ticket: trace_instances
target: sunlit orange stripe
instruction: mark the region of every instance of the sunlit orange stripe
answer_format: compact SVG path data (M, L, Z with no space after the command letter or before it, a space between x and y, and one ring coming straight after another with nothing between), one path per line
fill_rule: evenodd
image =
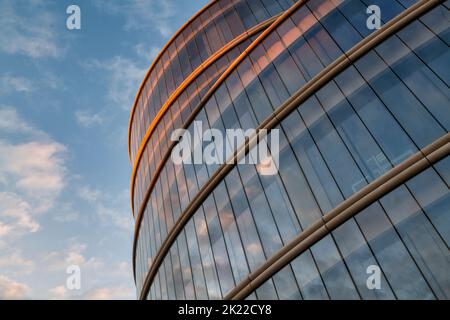
M327 67L314 78L309 81L317 83L309 87L306 86L297 91L303 94L311 89L314 85L318 84L319 88L314 88L314 93L343 69L342 64L342 60L347 59L347 63L353 62L400 29L438 4L444 2L444 0L423 0L406 10L388 23L381 29L364 39L356 45L332 64ZM191 118L186 122L188 124L195 119L196 111L199 111L226 78L249 54L256 47L282 23L287 19L298 9L309 0L300 0L286 11L272 24L236 59L216 82L214 86L207 93L194 111ZM159 266L153 265L147 275L142 288L140 299L144 299L149 290L152 278L161 264L163 258L168 251L161 255L161 252L169 248L176 239L176 235L172 234L179 224L183 219L184 212L179 218L173 229L169 232L167 237L155 257L153 258ZM136 283L136 249L138 236L143 215L143 206L142 204L136 221L133 244L133 274ZM279 123L285 116L282 112L289 113L293 112L291 110L279 110L274 112L273 117L265 120L261 125L262 128L269 127L264 124L272 122ZM220 168L202 189L203 193L210 193L213 187L214 182L220 174ZM191 215L195 210L191 209L192 201L184 213L189 211ZM291 97L284 103L288 105L292 104L295 99ZM221 168L225 168L228 164L224 164ZM298 101L294 103L299 105ZM244 146L241 150L245 150ZM231 161L235 163L238 161Z
M179 101L180 105L178 109L177 107L176 113L172 114L173 118L175 118L179 117L181 113L187 106L198 93L199 92L207 86L210 85L211 81L207 81L209 82L202 82L201 84L196 91L196 95L189 98L186 94L186 99ZM166 123L164 126L163 134L167 134L168 130L168 127L170 127L170 122ZM151 153L148 159L147 158L148 164L152 161L156 153L152 152ZM218 77L222 71L218 70L217 70L212 77L213 78ZM144 148L142 156L146 155L145 154L145 149L147 145L150 141L151 140L151 136L150 136L148 141L146 141L146 144ZM148 168L146 166L144 169L144 174L146 174ZM136 175L138 174L139 168L136 168ZM180 98L180 94L173 102L173 104L176 100L176 99ZM159 123L156 125L154 131L158 127ZM193 82L189 84L190 86ZM163 118L162 117L161 122ZM185 92L184 90L183 93Z
M151 81L150 85L146 93L143 97L145 98L142 104L146 105L156 85L164 72L173 60L173 57L168 58L162 54L162 59L167 58L163 62L163 70L156 69L157 73L155 81ZM218 11L214 12L214 15L208 18L208 20L202 21L197 28L204 29L206 25L215 19L224 12L234 5L237 0L235 0L228 3ZM190 33L187 38L184 39L184 43L186 44L194 38L195 33ZM139 121L142 121L143 113L139 114ZM131 143L131 136L133 127L131 123L130 138ZM133 122L134 118L136 115L134 110L133 119L130 119L130 122ZM145 81L144 89L148 81ZM161 61L157 61L156 65L157 64ZM181 48L176 48L179 50ZM131 145L130 150L131 152ZM139 97L138 100L139 102Z
M180 101L180 106L181 107L177 108L176 113L171 114L173 118L175 118L179 117L182 111L184 110L194 97L187 97L189 98L182 100L184 101ZM207 81L209 82L202 82L201 84L196 91L198 96L198 92L199 92L211 83L211 81ZM151 152L149 157L148 154L146 160L148 165L149 164L150 164L151 160L152 162L155 155L155 152ZM170 126L171 122L170 121L166 123L165 122L164 127L163 134L167 134L168 130ZM149 165L145 166L144 169L144 175L146 176L149 170ZM217 70L212 77L213 79L221 73L221 71ZM145 147L142 155L143 157L146 155L145 152ZM138 174L139 168L137 168L136 171L136 175ZM146 142L146 145L150 142L151 138L150 136L149 141ZM160 141L158 141L158 144L160 144ZM147 182L143 184L147 185ZM179 98L181 97L177 97L177 99Z
M292 15L298 9L305 4L307 0L300 0L287 10L272 19L273 22L263 31L261 35L250 44L242 54L235 59L211 88L202 99L198 107L200 107L205 104L208 99L212 96L217 89L228 76L250 53L257 46L280 25ZM134 280L136 280L135 268L136 258L136 247L138 236L143 214L143 210L148 199L148 191L139 209L138 215L136 219L133 244L133 272ZM133 193L133 188L131 188L132 196L131 200L132 202L133 214L134 216ZM132 185L134 185L134 178L132 181Z
M134 100L133 105L130 116L128 130L128 150L129 154L130 162L132 161L131 156L131 133L133 117L136 109L138 100L140 96L144 86L150 74L158 62L161 57L165 52L168 48L185 29L189 25L199 16L213 5L220 0L213 0L206 5L185 23L174 35L161 50L150 66L142 82L141 83L137 93Z
M171 95L164 105L161 108L150 125L142 141L134 162L131 179L130 194L131 192L131 205L134 216L134 189L138 167L147 143L158 124L171 105L198 76L202 74L203 71L229 51L252 36L265 28L278 18L279 14L252 28L230 42L220 50L210 57L203 63L187 78L183 82Z

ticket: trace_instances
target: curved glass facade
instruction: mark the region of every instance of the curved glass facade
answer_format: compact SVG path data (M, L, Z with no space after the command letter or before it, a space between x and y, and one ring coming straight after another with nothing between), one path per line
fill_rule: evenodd
M266 9L278 2L277 8L289 9L258 37L260 30L235 46L213 63L176 98L148 136L134 178L134 214L136 218L134 253L135 278L139 297L151 299L219 299L236 297L256 299L450 299L450 192L449 188L450 172L450 72L450 26L449 1L377 0L311 0L307 1L260 1ZM225 135L227 129L277 128L279 143L277 174L265 175L257 164L233 165L209 164L175 164L169 156L176 144L169 140L174 129L184 127L195 136L194 121L201 121L204 130L217 129ZM324 226L320 237L310 238L310 230L327 221L328 216L360 194L377 185L387 190L331 228ZM262 282L245 289L246 281L266 267L270 270L273 259L304 237L309 245L287 260ZM419 156L427 160L416 172L393 188L383 179ZM381 8L381 30L369 30L367 26L367 7L375 4ZM381 288L371 290L367 284L368 270L371 265L379 268ZM385 36L388 24L394 25L421 10L419 15ZM326 81L320 82L341 60L349 61ZM352 50L361 46L368 48L356 60L351 58ZM191 156L206 146L200 143L194 146ZM244 147L226 140L231 149ZM239 1L251 8L257 1ZM439 142L439 149L427 154ZM380 40L374 44L369 40L375 38Z
M157 59L144 84L131 118L130 147L131 158L134 159L147 129L161 107L180 84L191 75L195 69L233 40L252 28L287 9L293 4L295 0L254 0L250 1L240 0L219 0L212 3L178 33L165 50Z
M142 157L137 164L135 183L136 189L134 193L134 214L137 215L137 212L141 206L146 193L149 188L150 178L156 171L157 166L161 163L162 158L167 153L170 144L169 140L171 134L175 128L180 128L188 119L192 111L209 89L228 66L250 43L252 39L248 39L228 52L223 56L206 68L200 76L188 85L184 91L171 103L168 110L157 124L148 140L145 144Z

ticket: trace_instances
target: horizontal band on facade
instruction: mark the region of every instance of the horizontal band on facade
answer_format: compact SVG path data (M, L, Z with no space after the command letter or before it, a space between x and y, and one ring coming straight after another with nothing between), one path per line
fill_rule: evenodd
M242 54L235 59L213 86L205 95L191 114L182 128L187 129L190 124L201 110L208 100L227 77L238 65L241 62L247 57L249 53L294 12L308 0L300 0L287 10L276 19ZM158 178L161 171L164 167L165 163L169 158L172 150L176 143L172 142L168 150L162 159L153 176L137 217L136 221L133 245L133 267L134 279L135 277L135 263L136 253L137 235L139 234L139 230L142 218L142 213L150 196L151 191ZM132 208L134 213L133 201L134 195L132 194ZM131 188L132 193L135 188Z
M187 78L182 82L178 88L174 91L166 102L161 108L150 125L142 141L134 161L131 178L131 184L130 188L131 198L131 205L133 214L134 216L134 187L135 185L138 167L143 155L143 153L147 144L150 139L151 135L161 121L163 117L170 108L173 102L183 93L185 89L205 71L211 65L237 46L270 25L277 19L278 15L252 28L229 43L220 50L210 57L204 62ZM158 174L154 175L158 177Z
M146 82L156 65L159 61L161 57L166 51L168 48L186 28L188 26L204 12L217 2L219 0L212 0L199 11L184 24L172 37L161 50L153 61L148 70L143 80L140 85L137 93L134 100L132 109L130 115L128 130L128 150L129 154L130 162L132 161L131 156L131 136L132 124L135 111L137 107L137 103Z
M301 254L345 222L396 188L450 154L450 134L446 134L402 163L356 193L314 223L281 249L261 266L235 287L225 298L227 300L237 300L244 299L267 280Z
M277 125L298 106L330 81L337 75L348 67L387 38L444 1L445 0L421 0L384 25L383 27L361 41L330 65L325 68L316 76L300 89L261 124L257 131L264 129L270 130ZM141 299L145 299L154 278L164 258L184 226L203 202L215 188L235 166L234 164L225 164L220 167L203 187L182 214L168 234L161 247L155 256L154 261L146 277L140 296ZM247 153L252 144L256 143L260 135L258 134L244 144L235 154L234 159L236 160L227 163L237 163L236 159L238 159ZM135 273L136 246L139 229L136 228L133 247L133 269ZM251 46L258 40L262 41L265 33L281 20L280 23L286 19L285 13L260 36ZM307 1L302 1L295 4L296 9ZM422 153L426 153L434 144L422 150ZM237 66L236 60L227 71L232 69ZM440 157L428 155L429 161ZM218 81L223 80L227 76L223 75ZM142 219L142 212L138 219ZM448 134L443 139L448 139ZM377 180L369 185L373 185ZM215 85L212 89L216 89Z

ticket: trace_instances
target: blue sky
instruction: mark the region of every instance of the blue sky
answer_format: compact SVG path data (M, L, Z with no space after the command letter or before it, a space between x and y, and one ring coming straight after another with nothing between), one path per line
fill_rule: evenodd
M152 60L175 31L191 16L206 4L207 0L80 0L76 1L54 0L0 0L0 299L132 299L136 298L131 266L131 253L134 223L130 211L129 190L131 170L127 152L127 130L130 110L136 91ZM66 9L71 3L81 7L81 30L66 30ZM66 286L66 268L73 263L81 267L81 290L68 290Z

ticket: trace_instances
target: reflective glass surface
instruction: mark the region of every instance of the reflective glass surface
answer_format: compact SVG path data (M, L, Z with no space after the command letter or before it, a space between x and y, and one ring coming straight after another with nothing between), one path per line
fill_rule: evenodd
M353 194L437 139L448 133L450 125L449 57L448 40L449 28L448 7L441 5L387 39L342 72L299 106L278 125L280 142L278 174L263 176L255 165L237 165L203 202L178 236L160 267L148 294L148 299L220 299L298 234ZM446 158L388 194L343 224L302 254L256 290L250 298L269 299L448 299L450 295L449 258L448 248L450 236L449 196L450 160ZM196 117L207 129L256 128L292 95L337 58L369 34L365 24L365 1L357 0L338 1L310 0L272 33L226 78ZM152 189L144 211L137 244L136 277L138 292L158 250L179 217L220 165L175 165L170 159L165 164ZM391 20L414 1L374 1L387 8L382 19ZM371 265L379 266L382 272L380 290L371 290L366 287L367 269ZM150 178L141 173L140 189L135 204L140 204Z

